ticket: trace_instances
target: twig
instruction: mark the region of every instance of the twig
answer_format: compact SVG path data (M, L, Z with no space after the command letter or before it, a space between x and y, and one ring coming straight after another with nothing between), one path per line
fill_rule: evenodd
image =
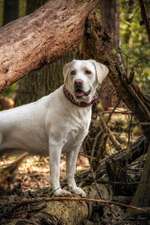
M124 111L114 111L113 114L123 114L127 115L125 114L129 115L132 114L130 115L134 114L132 112ZM113 112L111 111L105 111L101 112L101 114L111 114Z
M82 152L79 152L79 155L83 156L89 159L90 160L95 160L96 158L96 157L88 155Z
M114 205L126 208L130 208L131 209L136 210L143 213L150 213L150 207L143 207L145 208L134 206L136 205L130 205L123 203L109 200L99 199L88 198L70 197L42 197L44 198L28 199L22 200L18 202L14 201L10 201L9 204L15 204L15 208L17 204L17 208L18 207L23 205L30 204L37 202L46 201L46 202L55 201L61 201L59 202L68 201L83 202L87 202L87 203L91 202L95 203L99 203L99 204L107 206Z
M94 172L92 167L90 165L90 168L92 175L95 186L98 196L101 198L102 196L99 190L98 185L96 181L96 174Z
M101 116L100 119L100 120L103 127L106 132L107 133L110 140L116 149L119 151L121 150L121 146L114 136L111 131L107 125L105 121Z
M128 129L129 127L128 134L128 139L127 146L127 150L129 150L130 145L131 141L132 129L131 131L132 127L132 124L133 116L131 115L129 124Z
M94 158L94 153L96 149L95 150L97 143L97 142L99 138L102 134L102 130L100 130L97 134L94 140L94 141L91 152L91 157L90 164L91 164Z
M117 102L115 106L113 108L106 122L107 125L108 123L109 122L111 118L113 113L114 113L116 109L119 105L121 100L121 98L119 97Z

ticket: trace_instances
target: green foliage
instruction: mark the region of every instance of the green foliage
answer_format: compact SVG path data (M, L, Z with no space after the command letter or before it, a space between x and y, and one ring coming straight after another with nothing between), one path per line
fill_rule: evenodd
M138 2L139 1L132 1L133 3L132 5L130 0L121 0L120 27L120 37L121 47L125 60L128 69L134 69L135 75L135 79L143 89L143 91L150 94L150 62L149 58L150 54L150 46L148 42L148 38L144 24L142 24L142 21L140 9Z
M26 0L19 0L19 15L20 17L25 15L26 13L26 4L27 4Z
M16 91L17 86L15 82L14 84L10 86L3 92L3 96L12 97L12 96Z
M3 23L3 8L4 0L0 0L0 27Z

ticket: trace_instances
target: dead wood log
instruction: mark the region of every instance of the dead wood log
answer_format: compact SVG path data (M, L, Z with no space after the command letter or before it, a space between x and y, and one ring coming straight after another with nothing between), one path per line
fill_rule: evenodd
M20 199L20 205L16 204L12 205L10 202L10 206L12 206L12 210L8 210L6 215L6 211L5 210L5 214L0 220L1 224L6 225L4 224L15 225L24 225L22 224L31 225L41 225L45 224L64 225L76 225L81 224L81 223L84 219L88 217L88 206L85 202L65 201L66 200L58 201L54 201L45 203L44 198L43 201L44 204L41 205L41 203L37 202L35 197L35 199L28 199L28 200L24 202L23 199ZM3 205L3 209L7 206Z
M89 207L86 205L91 204L98 204L102 207L107 206L105 207L110 207L115 206L132 209L137 212L144 213L142 214L147 214L150 212L150 208L148 207L143 208L134 206L135 205L129 205L121 202L117 202L110 200L99 198L94 198L66 197L55 197L53 198L48 197L44 198L30 199L26 199L24 200L20 199L19 203L13 201L9 203L15 205L11 208L15 208L18 209L16 205L20 207L21 204L25 207L23 210L25 211L22 219L12 220L9 224L8 220L9 222L11 217L7 218L7 225L25 225L23 224L32 225L37 225L50 224L48 223L55 225L66 225L70 224L75 225L83 224L83 222L86 222L88 214L84 214L82 218L80 218L81 212L82 211L79 211L79 215L77 214L75 215L76 211L72 211L72 204L74 209L74 204L76 205L80 205L83 203L85 207L87 212L89 211ZM39 209L40 213L29 214L25 215L26 213L25 209L26 208L31 209L30 208L33 203L37 205L42 201L47 203L47 204L43 210ZM66 205L65 207L65 211L61 210L61 211L58 210L60 205L58 204L57 210L52 210L55 209L55 205L56 201L58 203L64 203L63 206ZM73 221L72 220L66 211L68 211L72 212L75 217ZM100 208L98 208L99 210L98 214L99 218L103 216L105 212L100 212ZM19 216L15 211L15 213L13 212L16 217ZM6 224L4 220L3 225L5 225ZM79 208L77 208L77 210L82 210ZM94 222L95 221L94 217L93 219L92 217L93 221ZM67 203L71 203L71 206L70 204L68 205ZM21 214L20 217L22 217ZM111 210L112 212L112 207Z
M42 65L50 62L62 55L69 50L78 46L80 42L84 32L84 27L85 21L88 15L95 6L96 6L97 2L96 0L85 0L81 1L77 0L63 1L59 0L55 1L50 0L50 1L40 8L33 13L24 17L18 19L6 25L0 29L0 91L7 87L14 82L29 72L42 66Z
M87 202L78 199L78 201L74 201L70 199L69 201L60 198L57 202L57 200L53 200L51 201L49 197L43 198L39 201L39 198L30 198L26 199L20 198L15 200L17 201L10 202L5 198L5 199L2 204L3 206L0 210L0 223L4 225L22 225L26 224L27 225L41 225L45 224L62 225L77 225L82 223L88 217L89 213L89 208ZM1 209L3 208L3 212L1 212L2 210ZM51 223L47 223L50 222L51 220Z

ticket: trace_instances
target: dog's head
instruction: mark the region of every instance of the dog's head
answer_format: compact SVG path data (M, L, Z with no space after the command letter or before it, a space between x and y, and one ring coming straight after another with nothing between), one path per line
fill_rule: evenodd
M81 101L90 102L95 94L98 84L101 84L104 79L107 75L109 71L107 67L104 65L94 60L74 60L69 63L66 64L63 69L64 81L65 86L69 92L73 95L76 100L80 102Z

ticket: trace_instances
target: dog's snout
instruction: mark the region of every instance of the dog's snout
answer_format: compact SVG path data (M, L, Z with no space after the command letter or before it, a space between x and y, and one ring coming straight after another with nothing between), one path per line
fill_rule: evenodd
M81 88L83 84L83 81L81 79L77 79L78 80L75 80L74 84L76 85L74 86Z

